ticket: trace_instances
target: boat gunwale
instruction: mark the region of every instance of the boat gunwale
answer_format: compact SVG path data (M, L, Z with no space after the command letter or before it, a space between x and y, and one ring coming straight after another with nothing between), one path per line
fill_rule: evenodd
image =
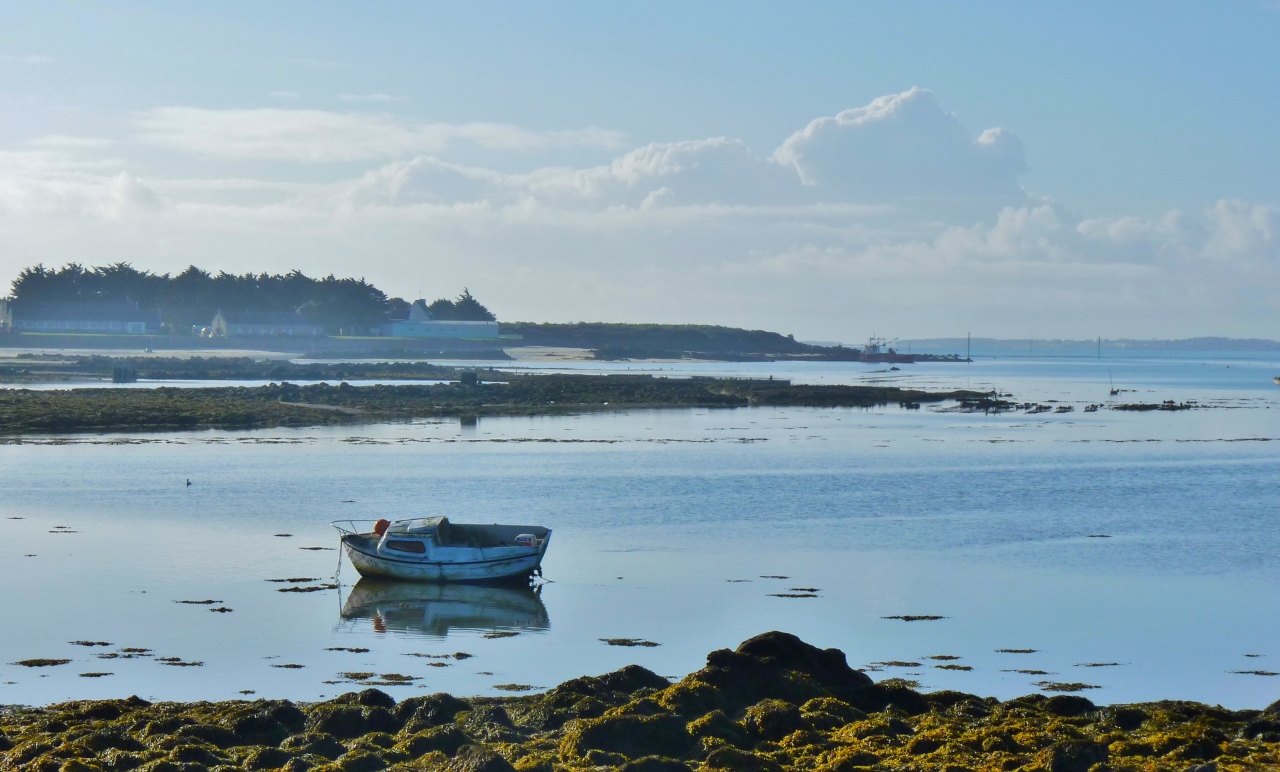
M341 543L348 549L374 559L420 566L474 566L489 563L497 563L518 560L526 560L534 555L531 554L516 555L478 560L452 561L437 561L396 557L361 549L350 541L348 537L367 537L366 534L349 533L342 536ZM537 554L540 558L546 548L540 548Z

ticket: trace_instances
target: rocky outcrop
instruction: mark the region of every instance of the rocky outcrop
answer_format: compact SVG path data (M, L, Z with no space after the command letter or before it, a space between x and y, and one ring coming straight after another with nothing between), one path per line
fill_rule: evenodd
M1100 708L1082 697L1033 695L1003 702L952 691L924 694L875 682L849 667L841 651L814 647L789 634L772 632L751 638L733 650L712 651L705 667L673 684L640 666L568 681L538 696L462 699L441 693L397 701L384 691L369 689L310 706L267 700L214 703L151 703L138 699L76 702L0 714L0 770L43 772L308 772L564 772L589 768L637 772L839 772L910 770L1065 772L1280 769L1280 707L1274 704L1263 711L1234 711L1184 701Z

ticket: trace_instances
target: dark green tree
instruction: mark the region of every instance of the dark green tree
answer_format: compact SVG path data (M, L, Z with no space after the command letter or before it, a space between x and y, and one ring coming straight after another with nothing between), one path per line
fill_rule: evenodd
M463 292L454 302L444 298L435 301L427 307L435 320L449 321L496 321L496 316L474 298L465 287Z

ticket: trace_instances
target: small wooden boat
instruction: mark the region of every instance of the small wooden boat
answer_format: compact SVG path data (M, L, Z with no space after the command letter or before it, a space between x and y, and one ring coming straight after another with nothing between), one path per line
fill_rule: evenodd
M339 530L341 543L355 568L362 576L416 582L526 582L535 574L541 574L541 562L549 543L551 530L541 526L461 524L450 523L445 516L393 521L378 520L368 532L361 532L354 521L336 521L331 524Z

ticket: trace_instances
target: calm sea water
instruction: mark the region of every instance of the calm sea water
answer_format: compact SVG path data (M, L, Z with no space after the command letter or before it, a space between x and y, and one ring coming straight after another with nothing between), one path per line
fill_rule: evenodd
M386 690L401 697L432 691L495 695L504 683L541 687L634 662L674 677L698 668L706 653L770 628L791 631L818 645L839 647L873 674L1005 698L1038 690L1044 681L1085 683L1097 703L1178 697L1255 708L1280 698L1280 678L1231 671L1280 671L1280 392L1277 359L1180 356L1156 358L1003 359L946 365L650 365L666 374L771 375L809 382L890 382L930 388L997 388L1023 399L1075 405L1071 413L983 415L922 411L769 409L644 411L550 418L485 418L472 428L453 421L301 430L24 438L0 448L0 704L131 694L170 699L258 696L313 699L357 688L344 673L400 675L418 679ZM288 594L272 579L315 578L303 587L331 583L340 563L330 520L434 514L460 521L536 523L556 529L538 591L372 585L342 565L337 589ZM1197 400L1204 408L1176 413L1081 412L1085 404L1106 402L1112 381L1125 401ZM32 669L8 663L31 658L71 659L66 665ZM601 638L642 638L660 647L610 647ZM970 671L938 670L936 655L955 655ZM591 364L576 369L620 371L639 365ZM933 622L885 619L894 615L937 615ZM201 666L165 665L162 656ZM151 650L129 658L123 648Z

